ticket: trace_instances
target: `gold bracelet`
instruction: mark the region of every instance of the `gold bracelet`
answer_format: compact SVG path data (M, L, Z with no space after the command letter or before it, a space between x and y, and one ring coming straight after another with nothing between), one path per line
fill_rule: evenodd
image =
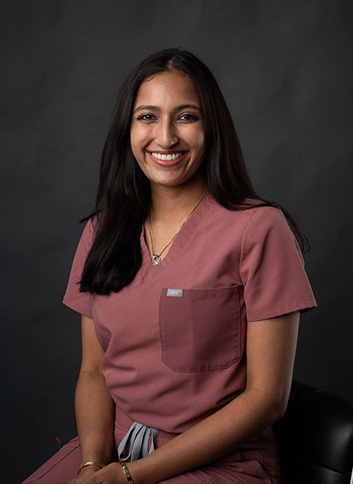
M90 466L95 466L100 468L100 469L104 467L104 465L94 461L85 461L87 462L83 462L79 467L77 472L77 476L83 469L84 468Z
M118 461L118 462L121 466L126 478L129 483L134 484L132 477L126 464L126 463L121 460Z

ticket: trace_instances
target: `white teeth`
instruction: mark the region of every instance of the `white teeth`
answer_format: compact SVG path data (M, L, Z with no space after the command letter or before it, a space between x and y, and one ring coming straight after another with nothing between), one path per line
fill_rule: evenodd
M168 155L157 153L152 152L152 156L160 160L164 161L168 161L175 160L183 155L183 153L168 154Z

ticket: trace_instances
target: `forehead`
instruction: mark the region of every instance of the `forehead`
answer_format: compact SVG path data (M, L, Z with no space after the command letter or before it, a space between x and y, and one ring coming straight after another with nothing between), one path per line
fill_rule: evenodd
M194 103L200 104L200 97L194 82L190 76L179 70L173 70L160 73L144 80L138 90L135 102L135 107L141 104L150 104L154 105L167 104L171 104L175 103L179 104Z

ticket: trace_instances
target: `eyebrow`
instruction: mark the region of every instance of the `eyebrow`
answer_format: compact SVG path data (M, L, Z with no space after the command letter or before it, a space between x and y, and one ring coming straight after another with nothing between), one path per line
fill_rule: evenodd
M142 106L138 106L134 111L134 113L138 112L139 111L144 110L161 111L161 108L157 106L149 105L140 105ZM189 109L194 109L199 111L200 112L201 112L201 108L199 106L192 104L185 104L178 106L174 109L176 110Z

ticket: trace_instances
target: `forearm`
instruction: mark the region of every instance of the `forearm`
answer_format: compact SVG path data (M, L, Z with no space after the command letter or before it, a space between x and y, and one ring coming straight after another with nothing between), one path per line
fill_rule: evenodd
M229 404L214 414L161 447L149 456L136 462L129 463L129 468L136 484L153 484L172 476L209 463L227 453L233 448L273 423L282 413L280 404L255 390L248 390L234 400Z
M114 404L112 399L106 387L103 375L99 373L89 372L81 372L79 378L76 389L75 403L77 426L79 435L83 461L91 460L106 464L111 461L113 450L113 436Z

